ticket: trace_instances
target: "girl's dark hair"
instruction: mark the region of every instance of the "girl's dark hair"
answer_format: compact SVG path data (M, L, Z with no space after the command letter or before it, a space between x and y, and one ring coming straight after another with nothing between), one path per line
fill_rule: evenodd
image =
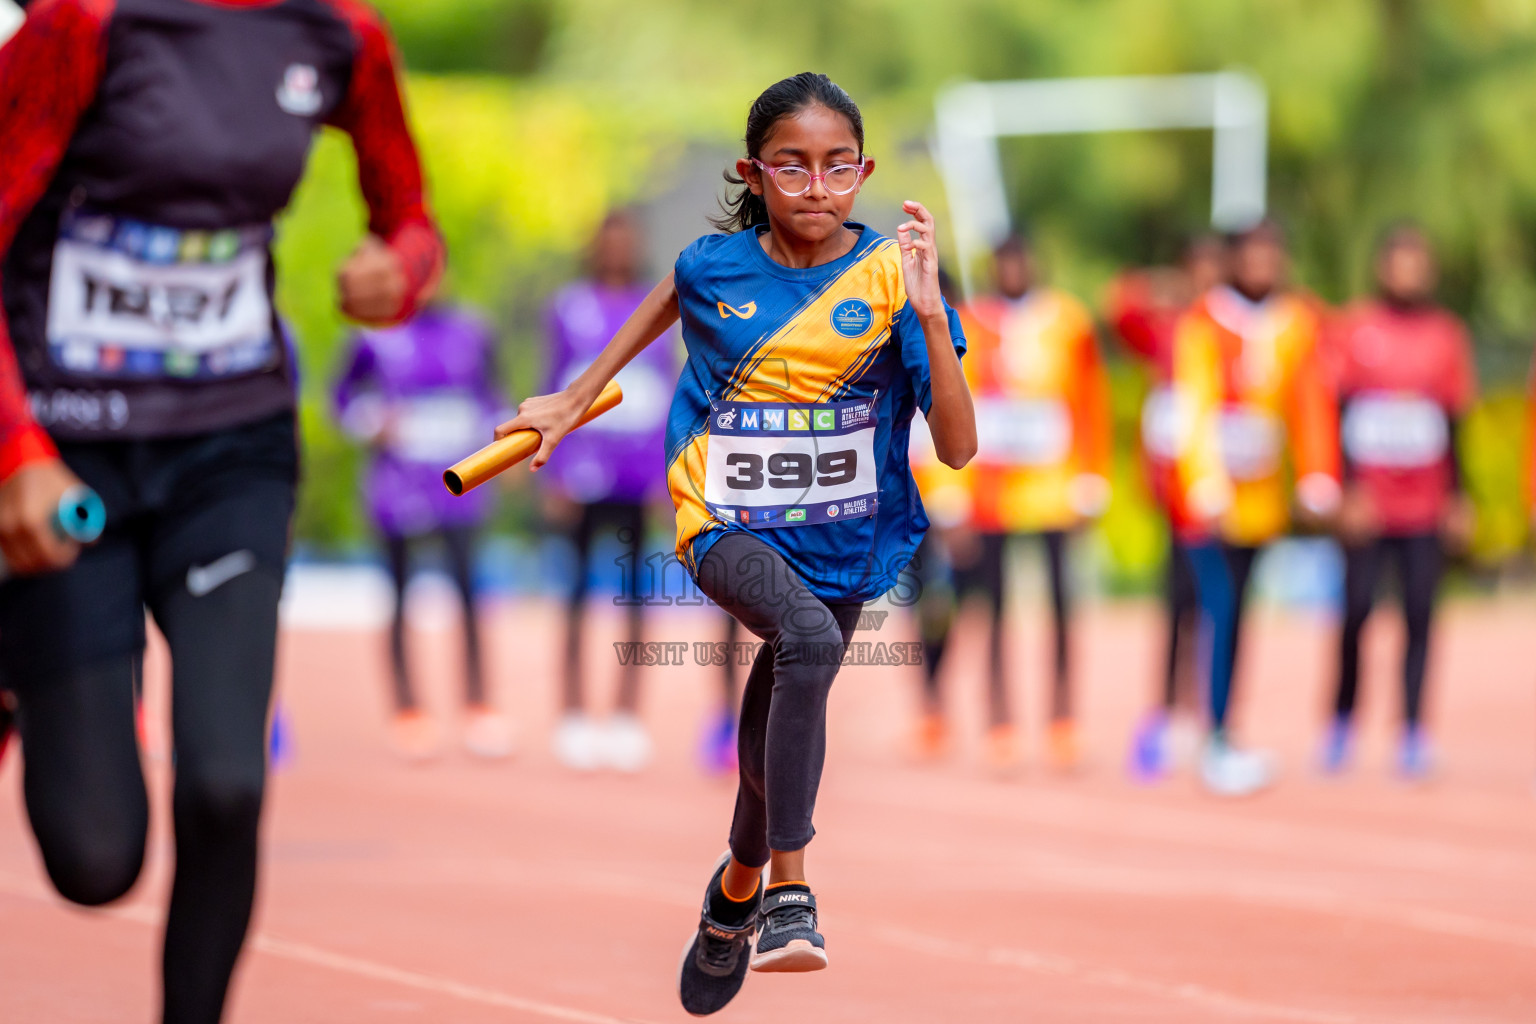
M744 139L748 158L759 159L764 144L775 125L782 119L794 116L810 106L819 105L842 115L847 119L862 156L864 132L861 112L849 95L824 74L804 72L776 83L763 92L750 107ZM721 215L711 218L711 223L722 231L731 232L743 231L768 222L767 207L762 197L753 194L743 178L738 177L728 169L723 176L730 185L742 186L739 192L721 202Z

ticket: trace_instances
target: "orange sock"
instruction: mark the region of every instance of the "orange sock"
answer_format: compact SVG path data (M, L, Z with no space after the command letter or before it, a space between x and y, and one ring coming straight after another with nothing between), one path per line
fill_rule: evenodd
M750 891L747 895L740 897L734 896L726 886L724 877L722 875L721 884L721 892L730 902L743 903L751 899L757 893L757 884L755 883ZM759 882L761 877L759 874Z

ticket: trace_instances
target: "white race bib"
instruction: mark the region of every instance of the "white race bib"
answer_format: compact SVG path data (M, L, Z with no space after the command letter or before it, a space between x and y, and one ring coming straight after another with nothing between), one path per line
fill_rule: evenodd
M396 456L407 461L427 463L447 463L461 458L489 440L486 418L479 403L471 395L446 391L440 394L416 396L404 399L393 405L393 426L390 449Z
M1443 408L1437 403L1423 397L1382 393L1366 393L1350 401L1342 424L1342 437L1345 453L1352 462L1362 466L1401 469L1421 468L1438 464L1447 454L1449 442L1449 424Z
M582 428L584 434L630 435L651 433L664 428L675 384L652 367L635 361L620 370L615 379L622 389L623 399L619 405ZM564 389L592 364L588 361L568 367L560 386Z
M982 464L1035 466L1059 464L1070 454L1073 437L1071 416L1064 402L1046 399L979 398L975 404L978 443L977 460Z
M1186 414L1178 393L1169 385L1159 385L1149 392L1143 405L1141 420L1141 438L1144 451L1155 460L1171 461L1177 458L1188 430Z
M54 251L48 307L47 332L51 357L60 368L101 378L214 378L249 372L271 365L278 349L266 284L268 228L206 232L183 231L100 214L71 212L65 215Z
M1219 433L1223 462L1228 473L1233 480L1243 482L1267 478L1279 471L1282 448L1282 424L1276 417L1262 410L1240 406L1229 406L1221 410L1219 421Z
M877 509L878 485L874 448L876 399L802 406L786 403L719 402L712 405L705 482L705 504L716 518L755 529L805 525L873 515Z

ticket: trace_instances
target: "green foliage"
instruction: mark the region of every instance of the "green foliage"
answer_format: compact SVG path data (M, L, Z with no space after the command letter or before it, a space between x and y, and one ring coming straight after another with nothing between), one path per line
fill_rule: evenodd
M1422 220L1442 250L1444 296L1475 328L1485 384L1511 386L1525 367L1536 306L1536 96L1536 6L1517 0L1257 0L1241 4L1215 0L954 0L940 5L884 0L784 0L769 7L690 0L637 4L623 0L379 0L414 74L409 95L437 211L451 248L451 292L488 310L505 331L509 386L524 395L538 380L538 312L545 296L573 272L590 229L609 204L645 198L686 153L738 145L747 106L765 85L808 67L828 72L860 101L879 168L865 195L866 210L889 209L908 195L924 198L943 216L942 192L926 151L935 91L958 79L1169 73L1245 68L1265 83L1271 102L1271 204L1290 230L1298 281L1333 302L1345 300L1367 286L1370 247L1384 223L1404 216ZM1032 229L1055 282L1093 302L1119 267L1172 257L1185 233L1200 226L1208 208L1210 140L1206 132L1034 139L1005 145L1006 172L1015 211ZM301 337L307 370L305 415L310 486L300 515L300 536L333 543L357 537L353 455L327 423L325 392L343 329L332 311L332 273L363 227L346 144L324 138L282 233L283 302ZM1520 433L1515 397L1486 402L1467 427L1468 464L1483 517L1478 553L1490 558L1519 544L1524 530L1508 439ZM1138 377L1117 371L1118 495L1101 529L1118 580L1141 580L1160 554L1160 529L1142 490L1133 453Z

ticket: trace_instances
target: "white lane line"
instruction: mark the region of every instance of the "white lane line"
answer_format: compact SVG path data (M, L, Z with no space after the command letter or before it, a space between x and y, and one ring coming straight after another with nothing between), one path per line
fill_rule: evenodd
M845 802L879 808L938 813L967 819L1058 830L1062 833L1096 836L1119 842L1138 840L1209 851L1215 849L1293 858L1326 859L1337 866L1435 873L1458 870L1475 871L1483 878L1504 877L1512 884L1530 884L1532 862L1523 849L1481 847L1419 835L1396 835L1376 830L1284 821L1274 817L1238 817L1219 808L1151 803L1097 793L1011 790L997 785L958 790L940 785L934 778L911 775L893 785L872 783L874 772L848 773L835 797Z
M1121 970L1097 967L1057 955L1015 948L976 946L896 927L881 927L868 932L878 940L909 951L966 962L1022 969L1034 973L1068 978L1094 985L1190 1003L1211 1011L1233 1016L1293 1021L1309 1024L1356 1024L1356 1016L1249 1000L1189 982L1170 983L1130 974Z
M1536 928L1443 909L1394 903L1385 899L1347 895L1330 888L1263 878L1263 871L1214 869L1204 865L1192 870L1119 865L1087 858L1036 852L1022 854L1002 849L987 852L986 866L1013 871L1009 890L1060 893L1065 890L1151 899L1194 899L1215 902L1227 901L1253 907L1310 913L1427 933L1439 937L1467 938L1536 950ZM964 880L948 884L952 891L999 891L998 883Z
M259 953L303 964L495 1007L574 1024L636 1024L632 1020L539 1001L443 977L406 970L369 960L281 939L260 932L249 938L248 947ZM0 872L0 890L16 896L52 903L62 902L39 886L5 872ZM152 907L140 905L103 909L101 915L153 927L160 927L164 915Z
M836 918L840 930L863 934L875 940L912 952L990 966L1007 967L1072 979L1084 983L1189 1003L1230 1016L1263 1018L1317 1024L1356 1024L1360 1019L1352 1015L1250 1000L1191 982L1168 982L1077 961L1069 957L1016 948L975 946L946 938L839 913ZM669 905L697 906L698 898L680 887L666 887L605 869L587 870L567 868L559 882L599 894L650 898ZM547 883L558 881L553 874L540 875Z
M556 1020L587 1024L632 1024L625 1019L534 1000L437 976L405 970L361 958L336 953L309 945L287 941L258 933L250 943L258 952L296 962L456 998L484 1005L508 1009Z

